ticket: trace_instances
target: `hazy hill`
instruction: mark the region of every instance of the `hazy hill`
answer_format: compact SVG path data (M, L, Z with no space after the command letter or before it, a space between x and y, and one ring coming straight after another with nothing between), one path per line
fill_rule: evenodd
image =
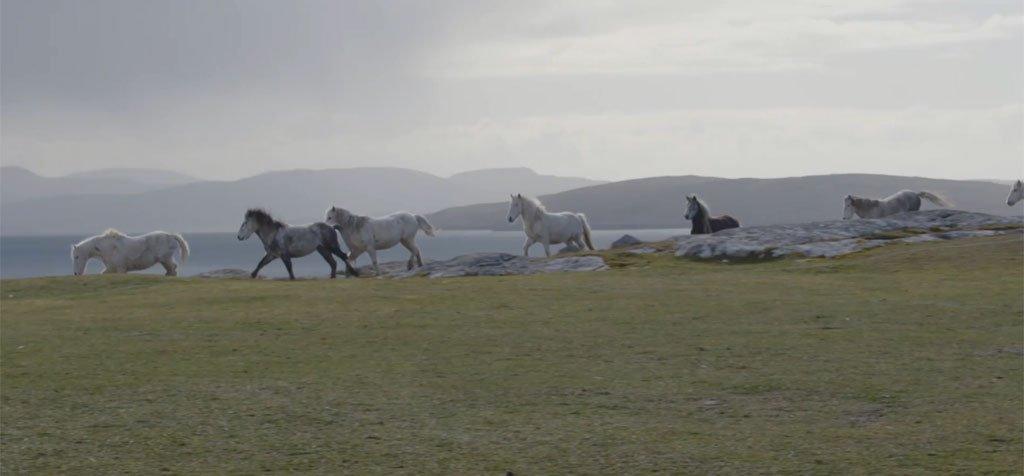
M201 181L192 176L177 172L157 169L135 168L108 168L87 171L70 174L65 177L72 178L99 179L105 179L126 180L146 184L162 186L177 185Z
M607 182L575 177L567 177L539 174L531 169L523 167L516 168L500 168L469 171L453 175L448 179L454 183L459 184L477 191L488 200L499 200L511 193L521 193L536 196L559 192L594 185L602 184Z
M267 173L235 181L197 182L131 194L104 194L57 196L58 191L47 189L51 196L22 201L4 200L0 206L0 232L6 235L27 234L96 233L108 227L134 232L162 229L172 231L233 231L238 228L244 209L262 205L287 222L304 223L322 219L324 210L332 204L348 208L360 214L379 215L402 210L425 213L456 205L497 199L509 190L525 189L540 176L527 169L520 169L519 173L506 175L503 183L467 180L467 176L456 178L444 178L413 170L396 168L353 168L324 170L294 170ZM580 183L581 179L563 178L556 180L542 178L547 187L557 189L557 183ZM472 172L468 177L488 178L488 171Z
M147 180L140 180L139 177L148 176L155 179L160 171L143 171L143 169L134 169L138 173L114 173L115 169L110 169L108 173L80 174L58 177L49 177L41 176L21 167L8 166L0 168L0 201L7 203L22 200L47 197L104 193L137 193L156 189L168 185L159 181Z
M540 197L551 211L574 210L586 213L594 228L642 228L689 227L690 223L682 218L684 194L696 193L707 202L713 214L729 213L745 225L802 222L842 218L843 198L848 193L871 197L884 197L901 189L928 190L942 194L954 202L955 208L1004 215L1013 214L1014 210L1006 206L1004 201L1009 187L983 181L963 181L862 174L845 174L772 179L728 179L693 176L656 177L603 184ZM429 216L434 225L450 229L508 229L522 227L518 222L511 226L506 221L508 202L455 207L437 212Z

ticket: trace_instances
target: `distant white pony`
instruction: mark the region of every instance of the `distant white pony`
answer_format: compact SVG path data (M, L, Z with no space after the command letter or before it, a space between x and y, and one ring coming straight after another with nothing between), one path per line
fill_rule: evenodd
M524 256L529 256L528 251L531 245L538 242L543 245L546 256L551 257L550 244L573 243L580 249L586 249L595 250L591 238L591 231L585 215L581 213L570 212L550 213L539 200L517 194L511 196L511 201L508 217L510 224L522 215L524 231L527 237L523 249Z
M1013 206L1024 198L1024 184L1021 180L1017 180L1014 184L1008 196L1006 201L1008 206Z
M377 218L356 215L343 208L332 206L326 213L325 222L339 231L350 252L349 257L352 263L364 252L369 253L376 275L380 275L377 256L377 250L389 249L400 243L411 253L407 264L407 269L413 269L414 263L423 266L422 255L415 241L418 230L422 230L429 236L435 236L436 229L422 216L404 212L400 212Z
M105 265L104 274L144 270L158 263L162 264L166 271L166 276L177 276L177 264L174 260L174 253L179 251L182 264L187 260L189 253L188 244L181 235L157 231L134 237L125 235L115 229L109 229L102 234L88 238L72 246L73 271L75 275L83 275L88 261L93 258L99 258Z
M903 190L883 199L873 199L847 195L844 202L844 220L852 219L855 214L862 218L879 218L903 212L920 210L922 197L939 206L946 207L951 206L948 202L937 195L927 191L916 192L908 190Z

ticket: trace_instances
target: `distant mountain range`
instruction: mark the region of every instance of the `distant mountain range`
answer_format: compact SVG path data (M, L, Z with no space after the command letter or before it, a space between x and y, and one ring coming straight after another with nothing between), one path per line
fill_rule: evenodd
M587 214L592 227L607 229L689 227L690 223L683 219L683 203L685 194L696 194L707 202L712 214L730 214L745 226L840 219L843 211L843 197L848 194L879 198L887 196L902 189L927 190L939 193L953 201L954 208L1003 215L1021 214L1021 207L1013 208L1006 206L1005 199L1010 187L986 181L965 181L864 174L844 174L771 179L730 179L695 176L672 176L638 179L591 186L540 197L550 211L574 210ZM498 230L521 228L520 222L510 225L506 219L508 208L507 196L500 202L456 207L439 211L428 217L435 226L451 229L487 229Z
M47 177L41 176L21 167L1 167L0 172L0 201L9 203L29 199L73 195L108 193L138 193L174 185L197 181L195 178L174 172L148 169L108 169L78 173L60 177Z
M986 181L964 181L863 174L828 175L771 179L729 179L694 176L656 177L607 183L580 178L545 176L524 168L477 170L445 178L413 170L397 168L365 168L277 171L233 181L201 181L177 173L139 169L111 169L59 177L43 177L22 168L4 167L0 173L0 235L62 234L91 234L113 227L132 233L160 229L179 232L234 231L245 209L260 205L287 222L306 223L322 219L323 211L330 205L344 206L359 214L380 215L400 210L426 214L435 225L447 229L516 229L522 225L507 223L507 199L512 192L540 196L551 211L572 210L586 213L593 227L603 229L689 227L682 217L683 195L695 192L708 203L713 214L731 214L745 225L803 222L841 218L843 196L849 193L881 198L901 189L930 190L952 199L955 208L1005 215L1021 212L1004 204L1008 186Z
M8 235L97 233L110 226L132 233L160 229L186 232L233 231L247 207L263 206L285 221L303 223L322 219L322 213L330 205L344 206L359 214L379 215L401 210L424 213L456 205L499 200L510 191L537 194L553 193L600 182L581 178L540 175L529 169L493 169L468 172L445 178L413 170L397 168L365 168L283 171L266 173L234 181L200 181L184 175L144 169L110 169L59 177L43 177L19 167L3 167L0 171L0 233Z
M67 175L66 177L84 179L110 179L123 180L159 186L181 185L182 184L201 181L198 178L177 172L163 170L140 168L107 168L80 172Z

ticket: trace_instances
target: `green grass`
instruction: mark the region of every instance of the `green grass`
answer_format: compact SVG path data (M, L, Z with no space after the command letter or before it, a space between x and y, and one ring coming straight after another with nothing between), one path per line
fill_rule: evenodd
M1022 317L1024 306L1020 235L913 245L894 245L834 260L788 260L738 264L696 262L665 256L606 254L615 267L608 272L495 278L279 281L173 279L145 276L96 276L2 281L2 350L2 468L4 473L238 473L298 471L362 473L563 474L808 472L812 473L947 472L1022 472Z

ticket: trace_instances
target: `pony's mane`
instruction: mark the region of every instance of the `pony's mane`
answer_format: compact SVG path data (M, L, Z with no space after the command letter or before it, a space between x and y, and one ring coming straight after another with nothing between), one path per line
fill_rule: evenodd
M859 208L865 206L869 206L874 202L878 202L878 200L859 196L849 195L854 206Z
M83 239L74 245L76 247L87 246L85 245L95 244L96 240L111 238L123 238L127 236L121 232L113 228L109 228L103 232L103 233Z
M692 195L694 201L697 203L699 211L700 217L699 217L701 226L707 233L711 233L710 214L706 203L696 195Z
M245 215L245 219L254 219L261 227L270 226L277 228L281 228L287 226L284 222L275 219L265 210L261 208L249 208Z
M516 196L521 202L523 208L522 213L524 221L524 224L528 222L536 222L543 214L547 212L546 208L540 200L538 199L520 194Z
M519 198L523 201L529 204L534 208L542 212L547 212L546 208L542 202L539 199L523 195L519 195Z
M339 207L331 207L336 211L343 212L347 217L344 224L339 224L339 226L344 225L343 228L349 228L357 231L362 229L370 220L370 217L357 215L346 209Z

